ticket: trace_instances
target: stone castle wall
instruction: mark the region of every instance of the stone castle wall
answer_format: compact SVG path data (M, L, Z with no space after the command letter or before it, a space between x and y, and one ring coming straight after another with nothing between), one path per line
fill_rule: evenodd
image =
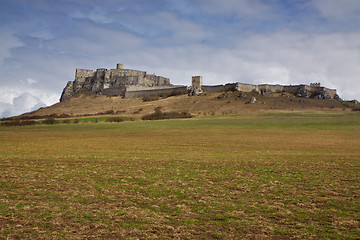
M235 87L237 91L250 92L254 91L258 92L259 90L257 85L242 83L237 82Z
M128 88L125 92L125 97L128 98L136 97L151 96L158 96L164 94L169 95L174 92L176 91L178 93L183 94L187 94L188 90L186 86L175 86L166 88L156 87L140 88L136 90L136 88Z
M265 94L287 92L295 95L301 97L313 97L321 99L333 99L338 97L335 89L331 89L320 86L320 83L316 83L308 85L283 85L275 84L277 85L267 84L262 84L258 85L242 83L236 83L221 85L209 86L205 85L201 86L201 92L218 93L218 92L235 91L250 92L254 91L260 94ZM194 86L191 87L194 88Z
M261 92L267 92L265 91L272 92L278 92L278 93L283 91L283 87L285 86L279 85L274 85L264 84L260 84L262 85L258 85L258 90Z
M216 85L212 86L206 85L201 86L201 88L204 92L215 93L219 92L234 91L236 87L236 83L228 83L230 84L220 85Z

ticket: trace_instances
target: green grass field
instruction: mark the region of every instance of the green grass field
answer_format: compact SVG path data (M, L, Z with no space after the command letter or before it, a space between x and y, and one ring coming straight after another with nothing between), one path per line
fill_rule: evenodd
M118 123L97 123L0 128L0 239L198 239L250 239L254 238L293 239L359 239L360 233L360 113L331 114L309 113L305 114L277 113L218 116L179 120L122 122Z

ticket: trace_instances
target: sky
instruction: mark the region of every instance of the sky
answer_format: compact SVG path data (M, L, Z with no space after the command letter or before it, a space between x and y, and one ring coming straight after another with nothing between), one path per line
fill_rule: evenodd
M342 99L360 99L360 0L101 0L0 0L0 117L15 115L57 103L63 89L68 81L74 81L75 68L94 69L103 68L114 69L117 63L123 63L125 68L141 70L170 78L172 84L191 85L191 76L201 75L205 85L225 84L231 82L285 84L308 84L312 82L320 82L324 87L335 88Z

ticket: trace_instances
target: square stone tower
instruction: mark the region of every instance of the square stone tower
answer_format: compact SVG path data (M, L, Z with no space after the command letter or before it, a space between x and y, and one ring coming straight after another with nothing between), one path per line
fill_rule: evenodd
M201 89L203 81L201 76L192 76L192 89Z

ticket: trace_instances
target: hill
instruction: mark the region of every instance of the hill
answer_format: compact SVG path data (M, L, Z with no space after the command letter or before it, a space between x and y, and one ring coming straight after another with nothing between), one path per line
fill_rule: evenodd
M323 100L308 98L298 98L289 93L272 93L267 95L263 95L255 93L229 92L221 93L204 93L199 96L194 96L180 95L163 98L159 97L125 98L118 96L110 96L90 94L79 94L64 102L60 102L49 107L39 109L39 110L21 115L9 119L19 119L44 118L48 116L78 117L96 115L115 115L139 117L152 113L157 108L161 108L162 111L188 112L195 116L218 115L226 115L256 112L263 112L286 111L294 112L315 111L328 111L339 112L350 111L359 107L357 103L345 101L340 101L332 99L327 100ZM257 100L253 103L249 103L252 98Z

